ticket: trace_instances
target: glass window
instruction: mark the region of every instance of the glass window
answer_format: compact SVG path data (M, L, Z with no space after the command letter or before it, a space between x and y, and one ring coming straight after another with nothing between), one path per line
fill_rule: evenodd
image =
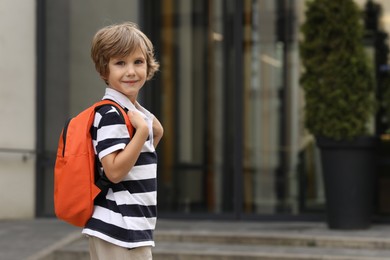
M322 179L319 171L314 167L310 168L302 166L318 165L318 159L315 155L312 160L303 156L315 153L312 140L306 136L301 123L302 113L301 108L302 100L299 85L298 33L299 27L298 12L302 7L303 2L285 1L247 0L244 6L244 25L245 29L244 38L244 96L243 177L244 187L243 194L243 209L245 213L265 215L270 214L297 214L312 208L322 207L323 203Z

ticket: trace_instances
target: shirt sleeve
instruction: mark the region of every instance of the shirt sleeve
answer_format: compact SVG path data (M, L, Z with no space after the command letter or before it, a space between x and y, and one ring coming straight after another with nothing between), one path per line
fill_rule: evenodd
M117 110L111 106L100 108L97 112L100 116L100 119L94 124L97 125L96 136L96 151L98 156L100 160L105 156L116 151L123 149L128 144L130 140L130 136L124 120ZM96 116L95 119L99 117L99 116Z

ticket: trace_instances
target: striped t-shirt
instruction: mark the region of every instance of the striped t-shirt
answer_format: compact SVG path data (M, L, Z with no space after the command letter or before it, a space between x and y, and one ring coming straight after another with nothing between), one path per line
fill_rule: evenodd
M153 233L155 227L157 214L157 200L156 196L157 188L156 178L157 166L157 156L153 144L153 137L152 126L153 116L145 109L137 104L137 108L122 94L111 89L107 89L105 97L113 100L130 110L137 110L143 115L149 126L149 138L145 143L139 157L134 166L123 180L116 184L112 184L107 192L100 194L95 200L95 205L92 217L84 228L82 233L87 235L94 236L119 246L129 248L133 248L143 246L154 246ZM100 107L96 114L92 131L93 140L93 144L100 163L101 158L113 152L123 149L130 141L130 137L123 119L117 110L111 105Z

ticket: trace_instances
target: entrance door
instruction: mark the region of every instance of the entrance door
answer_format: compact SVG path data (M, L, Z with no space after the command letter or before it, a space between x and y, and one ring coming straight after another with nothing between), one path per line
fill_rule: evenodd
M143 1L145 17L144 25L156 46L156 52L161 63L161 70L156 80L151 82L154 95L149 101L149 106L154 106L164 125L165 133L159 152L160 158L159 181L159 214L174 214L182 216L205 215L209 217L221 215L236 218L243 218L247 216L273 216L278 214L297 215L312 208L322 208L323 202L322 184L319 171L311 169L298 170L307 166L317 165L317 159L304 158L306 154L315 155L311 139L306 140L301 123L300 105L302 101L298 85L299 72L297 30L298 26L297 9L302 5L293 1L241 0L174 0L152 1Z
M236 83L241 77L242 65L239 58L241 54L237 51L236 44L241 45L240 39L241 23L237 31L236 22L240 21L241 12L234 12L242 4L237 1L222 1L166 0L164 1L144 1L145 17L154 17L150 20L145 19L145 25L156 47L156 52L161 63L161 70L156 81L151 82L154 93L162 102L156 102L156 98L150 100L149 105L154 107L164 126L164 137L159 149L160 160L158 202L160 215L180 214L201 215L232 215L236 214L237 197L241 192L236 182L237 173L234 168L241 160L236 142L240 140L241 118L241 83Z

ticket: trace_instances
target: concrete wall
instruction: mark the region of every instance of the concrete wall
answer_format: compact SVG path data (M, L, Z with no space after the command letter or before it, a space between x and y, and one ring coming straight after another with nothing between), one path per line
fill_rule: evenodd
M36 0L0 0L0 108L0 219L11 218L30 218L34 216L35 208L35 156L27 152L35 150L35 138L36 122L35 118L36 82L36 46L35 42L36 36ZM7 149L16 149L11 151Z
M52 209L52 200L36 202L36 176L35 167L36 159L34 153L36 142L36 64L37 59L36 54L36 0L0 0L0 144L0 219L34 218L36 203L44 204L44 208ZM72 114L78 112L103 95L105 86L95 71L89 55L90 42L94 33L104 25L126 21L139 22L139 1L118 0L113 2L101 0L97 1L87 0L85 1L62 1L48 2L46 8L46 29L47 37L45 62L47 66L45 79L46 91L45 95L51 103L45 100L45 126L45 149L52 150L56 148L58 136L56 121L63 111L63 106L56 102L56 95L59 94ZM45 198L52 196L51 187L44 187ZM50 185L49 176L44 183ZM53 174L49 171L48 176ZM59 53L57 48L61 48Z

